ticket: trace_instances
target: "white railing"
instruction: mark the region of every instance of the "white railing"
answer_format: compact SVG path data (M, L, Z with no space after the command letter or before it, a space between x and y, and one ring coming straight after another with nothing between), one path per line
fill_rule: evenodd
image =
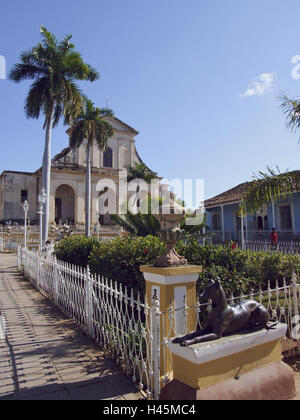
M247 239L250 241L270 241L270 238L272 231L271 229L267 230L256 230L248 229L247 232ZM278 237L280 241L284 242L299 241L299 232L295 233L290 231L287 231L277 230ZM239 239L241 236L241 234L239 230Z
M300 242L291 241L285 242L281 241L276 244L278 245L272 245L271 241L264 240L266 241L247 241L245 244L245 250L258 251L279 251L285 254L300 254Z
M160 311L160 302L155 292L150 306L146 304L148 298L143 299L137 294L98 275L91 274L89 268L85 269L58 260L49 254L40 254L18 247L18 267L37 289L43 293L49 298L68 316L76 320L79 325L101 346L106 354L117 362L148 399L153 398L158 400L161 387L172 378L172 357L169 351L168 344L172 338L178 335L183 335L203 326L210 310L210 304L199 304L188 308L184 300L181 307L175 310L171 301L168 311ZM235 298L232 294L228 300L232 305L245 298L254 298L267 308L272 318L287 324L289 335L294 331L294 320L299 314L299 297L300 287L294 274L292 283L288 286L284 280L282 287L276 283L275 288L271 289L270 282L266 291L259 290L248 295L241 295ZM300 342L289 336L285 339L284 348L288 353L294 352L296 347L300 352ZM194 315L195 325L189 325L190 315Z
M211 242L214 243L219 243L225 241L231 241L232 239L232 232L230 231L225 231L223 234L223 231L215 230L208 230L207 232L211 237Z
M12 251L16 251L19 245L21 245L24 243L24 239L19 237L14 237L4 236L0 235L0 252L4 252L5 250Z
M153 327L157 311L156 301L151 308L138 296L134 296L133 291L111 282L98 275L91 274L89 270L60 261L48 254L40 254L18 247L18 267L37 289L43 293L55 303L63 313L76 320L81 327L102 347L107 355L115 360L123 368L126 373L145 395L148 398L159 398L159 376L155 378L154 366L158 366L153 356L159 357L155 351L155 342L160 342L155 335L159 333ZM156 376L160 374L156 368Z

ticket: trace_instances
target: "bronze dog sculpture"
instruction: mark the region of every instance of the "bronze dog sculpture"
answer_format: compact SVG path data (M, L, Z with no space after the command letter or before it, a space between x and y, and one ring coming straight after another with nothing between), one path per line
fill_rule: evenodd
M196 331L183 337L174 338L173 343L180 343L181 346L187 346L198 343L216 340L220 338L224 335L231 335L245 329L255 330L265 328L269 329L275 326L278 322L270 323L270 317L268 311L265 307L254 300L245 300L233 306L228 305L225 294L219 279L215 281L211 280L201 296L204 301L212 300L212 308L210 312L204 328Z

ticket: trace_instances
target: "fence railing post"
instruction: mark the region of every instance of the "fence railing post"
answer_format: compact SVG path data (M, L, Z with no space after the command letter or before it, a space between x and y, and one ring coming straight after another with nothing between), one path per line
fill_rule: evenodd
M58 298L59 294L58 283L58 268L57 259L55 255L53 258L53 298L56 305L57 306L59 306L59 302Z
M152 350L153 370L153 392L155 400L159 400L160 388L160 339L161 335L160 328L160 304L158 295L156 290L154 290L154 294L152 298L151 319Z
M89 266L86 268L84 278L85 276L86 296L86 327L89 335L93 337L93 316L92 318L93 312L92 291L92 280Z
M36 281L37 279L36 286L39 291L40 291L41 276L42 270L42 264L41 253L38 252L37 255L38 274L37 278Z
M298 288L299 286L297 282L297 276L295 272L294 270L292 278L293 296L293 311L294 315L293 319L296 324L295 327L296 333L295 337L297 341L297 350L299 354L300 352L300 324L299 309Z
M17 268L19 272L21 269L21 248L18 244L17 251ZM0 252L1 250L1 242L0 243ZM0 240L1 241L1 237Z
M23 271L26 277L28 276L27 258L27 256L28 250L26 249L22 249L22 261Z

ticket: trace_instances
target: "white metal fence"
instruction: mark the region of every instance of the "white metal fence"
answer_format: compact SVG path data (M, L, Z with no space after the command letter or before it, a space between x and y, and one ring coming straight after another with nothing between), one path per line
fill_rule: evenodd
M18 247L18 268L32 283L35 287L49 298L68 316L76 320L81 327L102 347L106 354L117 362L148 399L153 398L158 400L161 386L168 382L172 376L172 357L168 348L169 341L178 334L185 334L203 325L210 309L210 304L198 304L193 307L187 307L184 301L181 307L174 310L172 301L168 311L160 312L160 303L156 293L152 298L152 305L146 305L147 297L144 299L123 287L98 275L91 274L89 268L85 269L59 261L54 257L48 254L40 254ZM288 325L289 337L285 339L284 350L294 352L298 342L290 336L294 327L293 323L299 312L299 298L300 286L295 275L290 286L285 283L280 287L277 283L273 290L269 285L266 291L260 290L247 296L234 297L232 294L228 300L233 304L240 300L248 297L256 299L267 307L272 317ZM192 312L196 317L195 325L188 327ZM299 339L297 347L300 351Z
M12 251L16 251L18 246L22 244L23 244L24 241L23 238L13 237L9 237L0 235L0 252L4 252L5 250Z
M159 331L153 327L157 316L157 302L151 308L141 300L140 296L134 296L133 290L130 291L99 276L91 274L89 270L60 261L48 254L40 254L18 247L18 267L37 289L42 292L56 304L64 314L76 320L81 327L101 346L106 353L117 362L145 394L146 398L158 398L159 392L159 377L154 378L154 368L158 364L154 359L154 355L158 356L157 348L159 341L155 334ZM156 376L160 373L156 370Z
M247 241L245 244L245 250L258 251L279 251L285 254L300 254L300 242L291 241L285 242L281 242L283 241L278 242L277 245L272 245L271 241L264 240L266 241Z

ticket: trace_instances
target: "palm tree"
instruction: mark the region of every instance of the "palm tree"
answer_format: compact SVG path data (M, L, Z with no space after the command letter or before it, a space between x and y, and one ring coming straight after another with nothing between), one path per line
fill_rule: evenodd
M259 172L259 173L249 185L249 187L244 196L240 209L242 214L250 213L254 214L258 209L272 201L276 202L293 195L295 192L299 191L300 183L300 171L293 171L281 173L277 167L277 171L276 171L268 167L266 172Z
M160 223L151 213L151 198L149 197L141 203L142 207L137 214L130 211L127 204L127 213L121 216L116 214L111 215L111 220L124 229L128 233L134 236L142 236L144 237L148 235L158 236L160 229ZM127 182L135 180L145 180L147 184L150 184L153 179L157 179L157 175L153 172L143 163L136 162L131 166L127 166ZM136 192L138 192L141 187L137 186Z
M281 104L281 108L286 116L286 127L290 129L293 134L297 129L299 129L300 127L300 104L299 100L295 99L292 99L285 95L284 95L280 98L282 102Z
M86 237L90 237L90 220L91 198L91 173L90 150L93 143L95 141L101 151L106 148L108 140L113 134L113 129L109 123L102 118L106 116L111 116L114 114L111 110L104 108L103 109L95 108L93 103L85 97L81 113L78 115L70 129L70 147L78 147L86 141L86 180L85 203L85 233Z
M255 176L243 198L240 210L242 214L249 213L255 213L262 205L270 203L272 201L278 201L292 195L299 190L300 184L300 171L292 171L281 173L279 169L274 170L267 166L267 172L260 172ZM286 116L286 127L291 130L292 133L296 132L300 127L300 104L299 100L290 98L285 95L280 97L281 103L281 108Z
M58 125L59 121L64 117L64 124L70 124L80 111L82 106L82 95L74 80L87 80L92 82L99 78L99 74L89 65L84 62L80 54L74 50L75 46L70 42L72 35L65 36L63 40L58 42L55 36L51 33L42 25L40 31L43 40L30 50L21 54L19 63L13 66L10 72L9 77L12 81L17 82L28 79L33 81L25 102L25 114L27 118L31 118L38 119L42 113L44 117L45 143L42 168L42 186L45 190L47 195L43 228L43 241L47 241L48 235L50 192L51 158L51 142L52 128Z
M143 163L141 163L135 162L134 165L130 166L127 167L127 181L129 182L133 180L143 179L144 180L148 183L150 183L152 179L157 179L157 175L153 172Z
M140 236L145 237L149 235L158 236L160 229L160 224L153 214L144 214L140 212L135 214L127 210L127 213L121 217L117 214L111 215L111 219L120 226L127 232L131 235L136 236Z

